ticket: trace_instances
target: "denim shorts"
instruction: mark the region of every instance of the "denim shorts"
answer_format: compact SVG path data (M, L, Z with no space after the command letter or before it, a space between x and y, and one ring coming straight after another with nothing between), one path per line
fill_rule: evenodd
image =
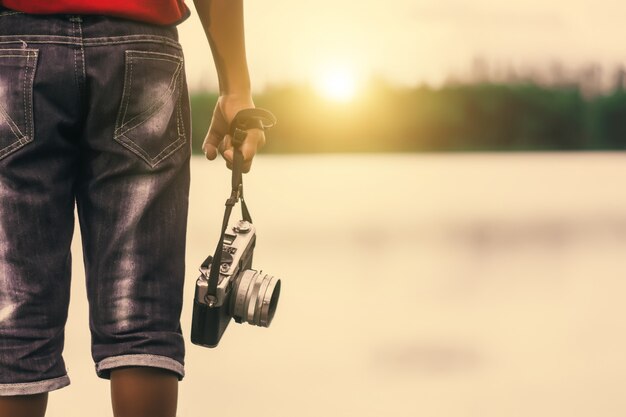
M180 326L189 184L190 138L190 113L183 58L175 27L164 27L99 16L39 16L13 12L0 7L0 395L34 394L51 391L70 384L62 356L70 290L71 260L70 248L74 227L74 209L76 204L82 238L92 341L92 353L98 376L108 379L111 369L127 366L145 366L161 368L183 377L184 344Z

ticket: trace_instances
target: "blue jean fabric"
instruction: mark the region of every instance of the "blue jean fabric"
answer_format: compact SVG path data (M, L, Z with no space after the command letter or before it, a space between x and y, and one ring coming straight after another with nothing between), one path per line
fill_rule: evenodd
M98 376L107 378L111 369L126 366L151 366L169 370L183 378L184 345L180 327L189 182L190 138L190 116L183 59L175 27L163 27L98 16L34 16L0 9L0 395L34 394L53 390L69 384L62 353L70 290L71 261L70 246L74 228L74 209L76 204L83 244L92 340L92 352Z

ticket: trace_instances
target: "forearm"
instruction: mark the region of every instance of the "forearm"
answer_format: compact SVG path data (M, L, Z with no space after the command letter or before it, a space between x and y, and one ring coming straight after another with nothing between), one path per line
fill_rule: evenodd
M212 160L217 156L218 148L227 162L227 166L232 167L234 151L231 138L228 134L230 124L239 111L254 107L251 92L250 80L246 58L244 30L243 0L193 0L200 18L210 45L219 80L220 96L216 104L211 124L203 145L203 149L208 159ZM257 150L265 144L263 129L249 129L245 140L239 148L244 158L243 172L248 172Z
M201 21L206 35L209 42L218 75L220 92L221 95L229 95L249 97L251 93L250 81L246 57L245 46L243 8L243 0L193 0Z

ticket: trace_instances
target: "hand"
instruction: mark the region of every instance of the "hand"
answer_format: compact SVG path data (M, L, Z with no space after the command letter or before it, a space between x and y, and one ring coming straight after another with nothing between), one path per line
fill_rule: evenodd
M213 115L210 127L202 147L207 159L214 160L217 156L218 149L225 161L228 168L232 170L233 153L232 138L228 131L231 122L239 111L245 109L255 107L251 97L249 95L244 97L225 95L221 95L218 99ZM265 137L263 129L249 129L245 140L240 148L244 158L243 170L244 174L250 171L252 161L258 149L265 145Z

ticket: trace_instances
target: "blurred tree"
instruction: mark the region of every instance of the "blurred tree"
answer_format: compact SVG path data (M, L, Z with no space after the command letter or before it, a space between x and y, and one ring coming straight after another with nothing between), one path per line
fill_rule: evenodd
M620 150L626 149L626 92L622 91L617 91L610 95L598 98L590 105L590 133L589 148L607 150L607 149Z
M626 137L626 94L622 88L607 96L585 97L579 88L568 84L552 87L543 87L532 83L516 84L489 84L449 85L436 89L426 86L411 88L397 88L381 80L373 80L355 101L347 102L333 102L320 97L311 86L287 86L273 87L255 97L256 105L273 110L279 122L268 134L268 141L264 152L283 153L306 152L382 152L501 150L552 150L623 149ZM217 95L212 93L197 93L192 95L193 139L193 150L198 153L210 122ZM617 85L623 85L623 70Z

